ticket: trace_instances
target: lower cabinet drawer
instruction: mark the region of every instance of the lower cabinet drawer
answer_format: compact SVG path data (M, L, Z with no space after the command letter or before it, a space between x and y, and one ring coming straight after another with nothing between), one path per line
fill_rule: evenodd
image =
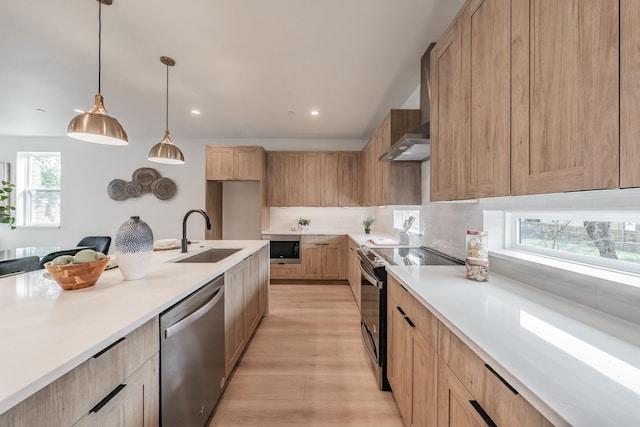
M301 264L270 264L270 279L297 279L301 278L302 273Z
M442 360L465 389L472 395L474 400L497 426L520 426L524 427L550 425L548 421L505 380L444 325L440 323L439 328L439 353Z
M0 427L43 426L71 426L89 412L92 408L149 359L159 351L158 317L146 323L92 357L0 416Z

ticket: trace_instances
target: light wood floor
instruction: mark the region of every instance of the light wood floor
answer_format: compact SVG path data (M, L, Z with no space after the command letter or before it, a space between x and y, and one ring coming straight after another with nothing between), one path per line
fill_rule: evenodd
M270 316L264 318L230 382L209 427L247 427L318 426L345 427L354 426L401 427L402 423L391 393L378 390L360 338L360 315L348 285L321 286L317 285L271 285Z

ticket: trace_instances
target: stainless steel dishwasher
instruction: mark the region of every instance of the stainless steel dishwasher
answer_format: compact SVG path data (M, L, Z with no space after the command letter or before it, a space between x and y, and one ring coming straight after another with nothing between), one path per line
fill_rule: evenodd
M222 393L225 381L224 320L224 279L221 275L164 312L160 316L160 377L161 423L162 427L200 427L204 426Z

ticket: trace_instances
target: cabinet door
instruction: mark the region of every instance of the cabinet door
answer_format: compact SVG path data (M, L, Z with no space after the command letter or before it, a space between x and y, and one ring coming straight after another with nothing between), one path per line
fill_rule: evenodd
M234 179L233 173L234 155L234 147L217 147L207 146L206 153L207 156L206 161L206 172L207 180L230 180Z
M268 206L303 206L303 197L302 158L300 153L284 152L270 152L267 159L268 169L267 186Z
M462 85L463 113L460 126L462 155L461 176L461 198L491 197L509 195L510 191L510 20L510 3L502 0L475 0L468 4L461 18L462 32Z
M457 379L444 363L439 362L438 379L438 411L437 409L438 426L443 427L484 427L488 425L486 424L470 402L475 402L473 397Z
M518 195L609 188L619 187L619 0L566 0L553 2L538 0L512 0L512 145L511 194Z
M359 184L360 168L359 161L360 157L358 152L341 152L339 156L338 177L338 206L349 207L359 206L359 201L358 197L359 189Z
M302 173L303 189L302 206L314 206L321 207L322 205L323 187L324 158L323 153L315 152L309 153L302 153L303 175Z
M262 179L264 159L263 155L264 151L261 147L234 147L234 162L233 179L238 180L253 180L258 181Z
M322 279L329 280L338 280L343 279L343 245L322 245Z
M387 358L388 364L387 371L388 379L392 389L394 398L404 421L407 426L411 426L411 414L410 410L411 400L409 385L410 372L412 364L411 353L411 345L409 333L409 327L403 315L400 311L400 307L396 305L396 301L389 300L388 313L388 341Z
M409 378L411 382L412 416L412 423L413 427L435 427L437 424L437 355L435 349L415 330L413 330L412 337L412 372Z
M640 98L640 35L637 30L640 26L640 3L636 0L620 0L620 15L621 19L620 28L620 68L620 93L621 97L620 102L620 184L621 188L634 187L640 187L640 143L640 102L637 102Z
M301 261L302 267L302 277L306 279L318 280L322 278L322 245L312 244L303 244L302 247Z
M154 427L159 425L159 353L156 354L124 381L114 392L118 390L102 407L97 406L77 422L73 427L95 427L99 426L110 427Z
M239 357L245 344L244 321L244 292L245 270L245 263L243 262L225 272L225 358L225 374L228 376Z
M461 155L460 140L460 134L462 111L462 95L461 91L462 69L462 53L461 26L459 21L452 25L439 41L431 53L431 77L432 81L431 122L430 197L431 201L453 200L460 198L460 181L459 160Z
M322 181L322 202L321 206L326 207L332 207L339 206L339 195L340 161L339 163L340 155L338 152L331 152L327 153L323 153L323 164Z
M391 192L391 162L382 162L378 160L391 145L391 113L389 113L377 130L375 138L375 154L373 160L375 180L374 199L374 204L378 206L385 205L389 203Z
M248 340L260 319L260 303L259 299L260 285L259 278L260 270L258 253L252 255L249 259L245 261L246 265L243 292L244 290L244 334L245 340Z
M265 315L269 304L269 274L270 268L269 249L268 246L263 248L259 252L259 280L260 284L259 295L259 306L260 316Z

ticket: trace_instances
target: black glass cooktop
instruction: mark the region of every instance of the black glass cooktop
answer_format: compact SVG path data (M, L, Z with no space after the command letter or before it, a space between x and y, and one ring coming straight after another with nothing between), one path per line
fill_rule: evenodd
M373 248L372 250L382 258L387 263L391 265L464 265L462 261L446 255L432 249L425 247L417 248Z

